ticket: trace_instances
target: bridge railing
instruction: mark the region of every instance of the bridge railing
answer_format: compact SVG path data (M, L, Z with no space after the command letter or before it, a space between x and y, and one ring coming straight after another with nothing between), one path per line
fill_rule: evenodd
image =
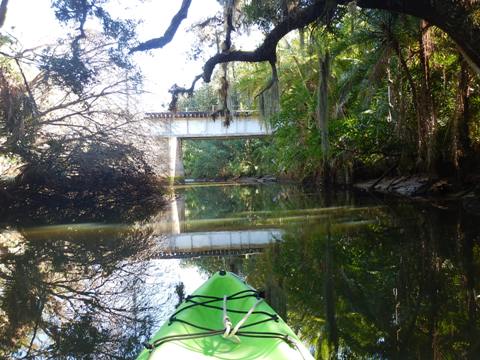
M193 118L212 118L221 116L225 115L221 112L203 111L181 111L177 112L149 112L145 113L145 116L150 119L156 119ZM234 110L231 112L233 117L248 117L253 116L258 114L258 110Z
M242 110L233 112L233 117L228 127L221 121L215 121L210 112L178 112L174 113L170 112L148 113L146 119L150 128L150 135L164 137L191 138L201 139L206 138L254 137L270 135L272 131L269 124L260 119L257 112L248 110Z

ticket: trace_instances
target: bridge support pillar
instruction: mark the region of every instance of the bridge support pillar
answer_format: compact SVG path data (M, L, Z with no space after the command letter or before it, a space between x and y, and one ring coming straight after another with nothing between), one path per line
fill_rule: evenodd
M171 231L172 234L180 234L185 231L184 227L185 221L185 199L183 195L174 199L171 203L171 222L172 226Z
M169 137L169 174L170 178L173 183L183 183L185 175L183 163L182 142L181 138L175 137Z

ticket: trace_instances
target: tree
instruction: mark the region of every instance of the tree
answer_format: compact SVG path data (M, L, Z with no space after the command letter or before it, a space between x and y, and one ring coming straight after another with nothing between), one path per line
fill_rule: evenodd
M372 80L382 73L387 73L388 82L374 81L380 85L369 90L352 92L357 96L368 95L366 99L376 102L379 114L388 111L388 124L373 121L370 109L361 108L363 120L361 126L368 126L374 136L354 145L362 147L373 147L378 156L385 151L381 147L381 136L393 130L398 132L400 140L409 144L399 150L400 160L393 160L392 169L396 163L412 162L410 147L415 140L417 170L434 174L445 157L442 152L443 111L434 99L438 94L436 56L431 51L435 46L435 41L446 42L437 34L439 29L445 31L455 43L450 42L449 48L458 48L460 58L478 73L480 58L476 44L480 36L478 2L445 0L437 2L404 0L400 1L361 0L354 3L344 0L328 1L322 0L247 2L223 1L224 13L215 14L193 27L204 34L211 34L207 43L217 49L217 54L206 61L202 73L196 76L189 87L173 86L171 109L177 109L179 96L183 94L191 95L200 79L210 83L216 65L222 64L221 74L217 75L220 89L219 109L228 121L230 112L229 96L236 87L230 84L233 71L226 71L224 64L239 62L256 63L264 62L271 74L262 73L263 82L254 95L260 99L262 113L278 112L282 82L278 80L283 76L277 68L282 68L280 41L290 32L299 29L301 47L293 51L302 52L309 40L307 35L312 29L331 34L341 32L337 26L341 23L343 45L349 42L352 49L359 34L358 28L363 28L381 47L377 53L379 62L374 62L372 52L357 50L357 58L363 56L372 60ZM108 1L93 0L75 3L59 0L53 3L58 19L75 27L77 32L70 39L71 55L56 58L48 69L53 73L61 66L79 66L78 74L64 83L79 91L78 83L88 84L94 78L91 66L79 55L84 48L86 21L100 20L105 37L116 42L109 50L109 59L124 67L130 66L123 54L162 48L174 40L175 33L188 14L191 0L184 0L163 36L135 44L135 21L114 19L108 12ZM344 163L345 174L349 172L356 155L352 147L337 143L337 147L343 147L345 151L336 153L330 127L339 128L339 123L328 126L321 119L333 119L354 102L347 89L360 83L367 87L367 83L361 80L361 72L355 74L349 80L342 79L343 85L314 80L317 85L315 106L321 130L318 135L310 133L308 120L299 131L300 142L304 145L320 135L323 150L310 151L305 155L323 163ZM237 50L234 43L236 34L255 26L266 34L259 48L250 51ZM332 76L335 76L335 68L346 67L346 59L336 60L332 47L343 46L329 43L329 36L322 38L316 34L319 50L330 54ZM471 127L463 124L461 149L448 145L449 155L457 165L459 153L468 154L470 146L465 135ZM406 40L405 34L413 23L405 13L424 20L417 27L417 44ZM417 123L417 134L411 134L410 95ZM380 11L388 11L390 19L378 22ZM447 137L458 144L458 126L454 125L457 135ZM317 166L307 166L309 173L320 172ZM389 99L385 102L379 98L381 88ZM347 128L352 126L344 120L340 127ZM311 79L311 73L307 69L305 79ZM399 30L400 25L407 25L407 31ZM349 35L347 23L353 24ZM417 53L409 50L420 47ZM361 66L352 65L359 72ZM469 164L464 158L461 164ZM472 119L471 115L460 118ZM330 96L325 97L326 88ZM331 105L321 107L320 103ZM338 170L332 176L338 176Z
M7 146L10 145L10 150L19 151L23 148L22 156L28 156L28 147L41 145L53 137L62 137L68 141L75 141L79 136L83 138L103 136L107 133L117 137L116 130L135 120L133 115L127 112L124 100L128 93L134 91L139 79L133 68L128 75L124 66L116 66L109 54L112 45L96 35L89 34L88 39L82 40L82 50L73 50L78 52L70 58L71 47L60 44L54 47L45 47L39 49L18 51L15 44L11 44L8 52L2 52L3 61L2 76L3 85L2 108L3 113L2 120L7 128ZM24 67L36 66L38 69L32 81L26 78ZM68 128L74 132L66 133L63 128Z
M56 16L59 21L66 24L76 23L75 34L67 34L52 45L40 45L33 49L23 49L16 39L2 35L1 69L3 90L1 109L3 113L1 119L7 138L5 151L15 151L27 161L32 153L46 145L51 138L60 139L64 142L74 142L80 139L104 138L106 133L118 139L119 134L116 130L135 120L131 109L125 109L129 94L137 91L140 78L137 70L133 67L126 54L131 47L135 32L135 24L130 20L116 20L101 6L106 2L76 2L52 1ZM93 15L99 21L102 31L97 32L86 29L86 24ZM7 6L4 0L2 7Z
M173 98L184 93L191 94L196 82L202 77L205 82L210 82L215 65L231 62L268 62L272 65L273 77L275 77L276 52L278 43L285 35L294 30L303 28L316 21L328 25L334 17L342 16L345 7L351 1L343 0L330 1L322 0L298 1L274 1L266 3L255 2L246 5L239 1L224 1L225 10L222 23L225 37L216 55L205 62L202 75L195 78L190 88L174 87L172 91ZM480 54L477 48L480 38L480 23L478 19L478 2L444 0L433 4L427 0L418 1L408 0L399 1L361 0L356 2L357 6L367 9L378 9L411 15L423 19L445 31L458 45L462 53L476 72L480 72ZM124 40L119 43L119 49L125 48L127 38L118 36L125 28L121 22L113 22L104 6L104 1L94 0L72 4L63 0L59 0L53 3L60 21L69 21L78 24L78 37L83 37L83 26L87 18L93 15L101 20L108 35ZM267 33L263 42L258 48L252 51L241 51L232 47L232 32L237 29L235 20L239 17L240 8L244 9L246 14L255 17L257 21ZM191 0L183 0L179 10L172 20L163 36L145 41L131 48L131 52L144 51L162 48L170 42L182 21L187 17ZM207 20L203 25L214 22Z
M377 73L385 71L389 73L389 81L386 87L388 94L388 114L391 124L396 111L393 102L402 97L398 84L394 84L392 73L395 63L399 65L402 73L397 79L409 85L412 94L417 121L417 150L416 157L417 171L425 171L431 174L437 174L443 161L439 140L442 126L438 106L435 100L436 87L432 52L435 46L437 28L446 32L455 43L461 55L476 73L479 73L480 57L475 45L480 39L479 3L467 1L444 1L433 3L426 1L386 1L364 0L353 3L361 9L371 9L370 15L365 18L367 22L375 22L375 10L385 10L390 12L390 20L380 25L385 26L379 30L383 36L379 61L376 65ZM189 89L177 87L171 91L174 97L180 94L191 94L197 80L201 76L206 83L210 81L216 65L232 62L263 62L270 63L272 78L258 93L261 112L265 110L265 94L269 91L278 98L278 74L277 70L279 57L278 44L285 35L294 30L299 30L319 24L328 31L335 32L334 24L340 23L349 13L352 6L349 1L278 1L242 3L225 1L224 6L230 10L225 12L222 31L225 37L222 45L218 49L218 53L206 61L201 75L196 77ZM403 35L395 33L398 20L396 13L411 15L423 20L418 24L418 44L413 45L419 48L418 64L408 61L403 39L396 37ZM235 49L232 44L232 30L238 31L240 27L234 25L236 20L246 26L256 25L266 33L263 43L254 51L244 51ZM328 98L323 95L328 91L320 78L317 82L319 87L317 93L317 120L321 128L322 156L327 156L329 144L325 119L330 115L325 106L320 106L321 103L327 104ZM154 41L145 42L132 51L147 50L163 47L170 36L157 45ZM376 36L375 27L367 28L371 36ZM172 22L169 29L182 19L177 16ZM396 159L390 168L395 168L401 161ZM401 151L401 159L406 160L405 152ZM398 114L397 120L401 120L405 114ZM322 164L328 164L327 158L322 158ZM350 157L346 156L343 162L349 162ZM389 59L395 53L397 60ZM224 80L222 88L228 89ZM183 2L181 12L187 4ZM403 132L404 139L409 140ZM417 69L421 70L417 77ZM324 61L320 65L328 63Z
M230 37L234 26L228 18L224 19L226 26L226 40L227 47L206 62L204 67L203 78L207 83L210 79L213 69L217 64L234 61L261 62L261 61L276 62L276 48L279 41L288 33L294 30L302 28L318 20L326 24L341 11L341 6L347 5L350 1L342 0L331 1L318 0L314 1L293 1L279 2L278 8L284 11L274 13L270 11L270 16L263 18L264 28L270 29L263 43L255 51L247 51L231 50ZM467 1L443 1L433 4L427 0L417 1L406 0L402 1L360 0L355 3L361 8L386 10L415 16L425 20L447 32L459 46L462 52L468 59L477 72L480 65L480 54L476 46L480 38L480 26L477 20L478 4ZM161 48L174 38L170 34L176 30L186 16L191 0L184 0L179 11L172 21L163 37L145 42L136 47L131 51L142 51ZM249 6L258 8L264 11L263 5L255 3ZM237 2L230 2L230 7L235 11ZM272 19L271 15L278 15Z
M78 33L67 35L51 45L40 45L32 49L23 49L16 39L2 35L0 39L0 153L13 159L21 165L14 182L2 183L2 213L11 213L12 208L34 213L48 205L54 208L60 204L65 205L65 192L71 200L86 207L106 207L106 202L100 199L131 205L145 199L161 188L158 175L147 162L145 153L148 149L148 141L137 123L144 116L137 111L133 95L139 93L141 78L139 71L129 62L127 54L134 36L134 23L128 20L122 21L113 19L104 9L92 3L88 8L79 8L72 4L55 1L53 5L59 20L67 23L79 18ZM89 30L85 27L90 15L101 21L102 32Z

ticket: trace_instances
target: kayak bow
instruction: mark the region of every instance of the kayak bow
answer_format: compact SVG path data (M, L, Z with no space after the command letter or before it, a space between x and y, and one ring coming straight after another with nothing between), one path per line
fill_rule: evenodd
M232 273L221 271L211 277L181 304L170 318L145 345L146 349L141 352L136 360L174 359L179 360L220 359L229 360L234 359L238 360L255 359L301 360L306 359L313 360L312 356L289 327L263 299L258 292Z

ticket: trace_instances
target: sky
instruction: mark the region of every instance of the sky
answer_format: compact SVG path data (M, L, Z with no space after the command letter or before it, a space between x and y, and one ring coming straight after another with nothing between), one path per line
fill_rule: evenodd
M187 53L193 43L193 34L185 32L192 24L220 10L220 6L216 0L193 0L187 17L179 28L172 42L161 49L154 50L149 53L137 53L133 55L135 62L141 69L145 77L144 88L148 93L143 95L140 100L140 105L145 112L165 110L170 98L168 90L174 83L189 87L195 75L201 73L203 62L188 60ZM14 35L26 49L43 44L52 43L66 31L55 18L51 6L51 0L11 0L9 4L6 21L2 30ZM111 0L111 6L113 11L124 16L144 20L138 29L140 40L145 40L155 37L160 37L168 26L172 17L180 9L181 0L148 0L142 1L122 0Z

